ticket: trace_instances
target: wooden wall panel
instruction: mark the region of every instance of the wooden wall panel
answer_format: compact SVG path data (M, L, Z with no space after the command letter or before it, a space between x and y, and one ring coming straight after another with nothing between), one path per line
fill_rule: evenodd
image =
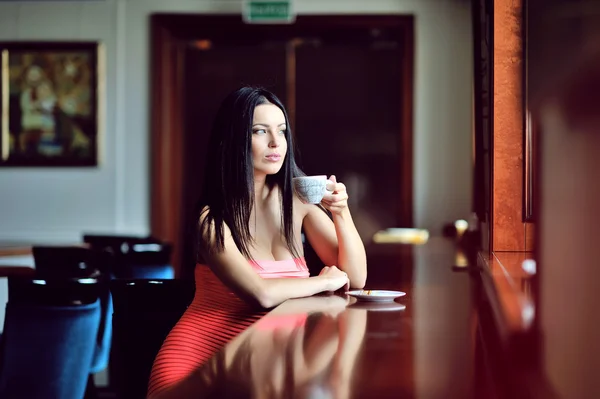
M181 213L182 189L183 120L181 111L182 107L181 103L183 84L183 49L169 30L164 27L155 15L151 23L152 69L151 77L152 99L151 132L151 232L154 237L173 244L172 262L177 278L180 274L181 247L178 243L182 240L182 230L179 222Z
M493 158L492 181L492 251L525 251L532 246L533 236L530 232L531 226L523 222L523 186L524 150L523 142L524 126L523 122L524 114L522 37L523 27L521 15L522 11L522 0L495 0L494 5L493 93Z
M535 227L533 223L525 223L525 250L528 251L532 252L534 249L535 236L534 233L535 229L533 228Z
M511 0L495 0L494 5L494 102L493 167L493 205L492 209L493 237L492 247L494 251L525 250L525 233L521 216L522 199L523 151L522 141L523 99L522 90L522 48L520 10L522 2Z

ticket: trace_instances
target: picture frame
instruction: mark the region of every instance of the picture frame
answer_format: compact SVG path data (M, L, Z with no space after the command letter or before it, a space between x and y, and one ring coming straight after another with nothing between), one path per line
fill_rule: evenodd
M100 107L102 103L99 98L102 93L102 45L98 42L23 42L0 42L1 77L0 82L0 107L1 111L0 128L0 167L93 167L99 165L99 154L102 114Z

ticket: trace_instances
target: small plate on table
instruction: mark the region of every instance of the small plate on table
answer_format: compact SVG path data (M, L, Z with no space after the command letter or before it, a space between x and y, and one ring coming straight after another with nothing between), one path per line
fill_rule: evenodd
M395 299L402 296L406 295L406 293L401 291L377 290L352 290L347 292L347 294L356 298L360 301L379 302L391 302Z
M357 301L353 304L348 306L349 309L358 309L372 311L400 311L406 309L406 305L393 301L388 301L384 302L378 301L379 302L371 301L370 302L364 301Z

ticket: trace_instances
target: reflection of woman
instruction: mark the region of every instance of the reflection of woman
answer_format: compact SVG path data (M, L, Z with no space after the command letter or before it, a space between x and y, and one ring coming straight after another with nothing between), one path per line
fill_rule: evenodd
M190 376L159 397L164 398L241 397L272 398L309 397L319 396L341 398L349 397L350 377L365 333L367 310L345 308L346 302L341 296L292 299L261 320L233 341L222 351ZM313 313L305 313L310 309Z
M332 219L319 207L302 203L293 193L292 178L302 173L295 164L292 137L283 104L271 93L261 89L243 88L228 96L218 111L209 142L203 194L198 206L199 226L199 256L206 265L197 265L195 272L197 290L195 299L165 341L155 360L149 385L149 396L168 388L182 379L208 359L225 344L264 314L263 309L274 307L291 298L305 297L325 291L334 291L349 285L361 288L366 281L366 259L364 247L348 211L346 187L332 176L329 183L334 193L324 196L322 204L332 215ZM319 276L310 277L304 257L300 235L301 228L322 261L331 267L324 267Z

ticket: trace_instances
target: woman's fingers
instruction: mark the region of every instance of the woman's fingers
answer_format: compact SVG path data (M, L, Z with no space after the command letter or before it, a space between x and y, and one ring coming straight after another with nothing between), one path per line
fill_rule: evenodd
M347 193L346 192L343 192L339 193L325 194L323 197L322 202L326 202L330 204L334 204L340 202L347 201L348 197L349 198Z
M330 268L328 266L324 266L319 273L319 275L322 275L327 274Z
M326 188L327 190L332 192L335 193L339 193L346 192L346 186L342 183L332 182L331 180L327 183Z
M345 193L346 191L346 187L343 183L339 182L340 183L336 183L334 188L334 192L340 193L343 192Z
M324 207L330 211L336 213L342 212L348 205L347 202L348 198L349 198L346 190L346 186L342 183L337 181L335 175L331 175L328 180L327 187L328 192L324 195L321 202Z

